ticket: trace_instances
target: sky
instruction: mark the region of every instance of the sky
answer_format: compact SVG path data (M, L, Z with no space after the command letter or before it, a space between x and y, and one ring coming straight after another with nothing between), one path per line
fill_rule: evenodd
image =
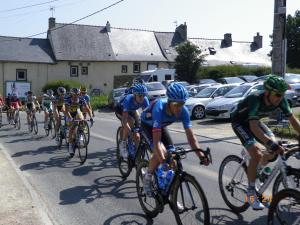
M269 35L272 34L273 26L274 0L169 0L124 0L114 6L77 23L91 25L104 26L108 20L112 27L133 28L169 32L173 32L176 26L187 22L188 38L213 38L222 39L225 33L232 33L232 37L234 41L253 41L253 37L258 31L263 37L264 46L269 46L270 42ZM0 0L0 36L24 37L47 31L48 25L48 18L53 15L58 23L69 23L102 9L120 0L9 0L11 1ZM287 14L294 15L296 10L300 10L300 0L287 0ZM15 9L36 4L42 5L20 9ZM46 34L41 34L37 38L46 38ZM54 7L55 11L50 11L50 7Z

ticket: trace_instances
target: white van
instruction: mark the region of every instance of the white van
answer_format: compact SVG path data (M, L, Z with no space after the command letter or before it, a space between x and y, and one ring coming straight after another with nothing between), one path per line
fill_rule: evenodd
M150 70L149 70L142 72L141 73L138 77L138 79L142 79L145 82L156 82L156 81L160 82L168 80L175 80L175 76L176 74L175 69L162 69L156 68L158 69Z

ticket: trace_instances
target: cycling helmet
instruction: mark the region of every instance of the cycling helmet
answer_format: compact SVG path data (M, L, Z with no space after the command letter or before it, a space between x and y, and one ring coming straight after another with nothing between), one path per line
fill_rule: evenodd
M49 97L48 94L44 93L43 96L44 98L48 98Z
M133 88L133 92L132 90L133 94L139 94L146 95L148 91L147 90L146 86L139 84L135 85Z
M28 95L32 95L34 93L32 91L28 91L27 94Z
M70 92L73 96L74 94L79 95L80 93L80 89L78 88L71 88Z
M66 89L63 87L58 87L57 92L59 94L66 94Z
M47 95L50 96L52 96L54 93L52 89L48 89L47 91Z
M274 75L271 75L265 80L264 85L265 90L270 91L276 92L277 93L282 94L288 89L288 85L284 80L284 79L278 76Z
M18 94L14 93L13 92L12 97L17 97L17 95Z
M182 84L175 83L171 83L167 88L167 92L166 92L168 99L169 102L185 102L188 98L188 93L184 86L180 85Z
M80 92L87 92L87 88L85 87L80 87Z

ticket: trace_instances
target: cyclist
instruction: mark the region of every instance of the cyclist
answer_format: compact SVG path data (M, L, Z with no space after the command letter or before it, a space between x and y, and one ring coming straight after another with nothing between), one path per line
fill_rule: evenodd
M33 93L32 91L28 91L26 95L27 95L25 100L25 104L27 117L27 122L29 125L31 121L30 120L32 113L36 112L36 108L39 108L39 104L36 97Z
M57 134L56 140L58 140L59 137L58 130L61 124L61 117L60 112L62 112L65 116L65 101L66 89L63 87L58 87L57 91L57 95L53 101L53 109L56 122L56 129L55 127Z
M87 93L87 88L85 87L81 87L80 89L80 93L81 97L85 99L86 102L88 107L92 113L92 114L94 118L94 113L91 106L90 101L90 97ZM87 110L83 108L82 110L85 120L86 118Z
M157 167L162 163L166 161L166 158L170 159L170 153L174 150L173 143L168 131L167 126L177 121L182 121L188 141L192 149L200 149L196 138L191 128L192 127L188 110L184 105L188 97L188 92L181 84L173 83L167 87L167 99L160 99L153 101L149 107L142 112L141 119L141 126L146 135L152 143L153 153L149 163L149 168L143 180L145 192L148 196L152 196L152 176ZM195 152L199 158L205 156L201 151ZM208 166L209 162L208 159L205 159L204 164Z
M16 93L13 93L10 99L10 103L11 117L14 120L15 116L15 113L21 106L22 105L21 102ZM16 121L12 121L13 124L15 124L15 122Z
M9 121L11 117L11 112L10 108L11 104L11 95L9 92L5 98L5 103L7 111L6 110L7 120L9 122L11 121Z
M65 103L66 109L67 120L67 124L69 127L69 150L70 158L74 156L74 148L73 144L75 127L72 123L73 120L83 120L84 118L82 113L80 109L84 107L89 115L91 123L93 123L92 113L91 112L86 102L83 98L80 97L80 90L77 88L72 88L70 91L70 97L66 99Z
M44 113L44 128L47 129L48 129L49 119L48 121L49 115L49 113L53 111L53 107L52 102L54 99L53 93L54 94L53 90L49 89L45 92L48 94L43 94L42 99L42 105Z
M137 110L141 108L144 109L149 106L149 101L146 96L147 92L147 88L144 85L138 84L132 88L132 94L128 94L123 100L119 102L115 109L115 113L117 117L121 122L123 127L123 134L121 138L120 148L120 152L123 158L128 158L128 152L126 146L127 145L126 141L129 133L134 127L136 128L140 127L140 116ZM139 142L140 138L138 132L134 132L134 140L137 146Z
M255 184L257 168L264 166L270 158L274 158L275 154L264 155L261 150L259 143L263 144L270 151L278 154L283 153L284 148L277 144L274 134L272 132L260 119L267 116L276 109L280 109L289 120L294 129L300 134L300 123L292 113L287 100L284 97L285 92L288 88L288 86L282 78L271 74L264 82L264 91L247 96L243 101L238 104L236 109L231 113L232 127L238 137L243 145L248 151L251 158L248 166L247 173L249 184L248 183L247 197L249 204L256 210L260 210L264 208L264 206L259 200L256 195L255 188Z

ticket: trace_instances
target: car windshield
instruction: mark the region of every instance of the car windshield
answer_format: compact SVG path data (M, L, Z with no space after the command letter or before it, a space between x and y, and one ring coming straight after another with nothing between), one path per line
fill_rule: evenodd
M204 80L200 80L199 83L200 84L206 84L217 83L217 82L211 79L202 79Z
M164 90L165 90L165 88L162 84L158 82L159 83L149 83L145 84L148 90L149 91Z
M202 90L194 97L199 98L209 98L215 91L216 90L218 89L216 88L206 88Z
M286 74L285 79L285 81L289 84L291 84L300 83L300 75L294 74Z
M252 87L249 85L245 85L241 86L238 86L234 88L230 91L224 95L224 97L229 98L238 98L244 96L244 94Z
M114 92L113 96L115 97L119 97L124 94L125 90L126 89L122 89L120 90L114 90Z
M226 80L228 84L231 83L240 83L245 82L243 80L237 77L227 77Z

